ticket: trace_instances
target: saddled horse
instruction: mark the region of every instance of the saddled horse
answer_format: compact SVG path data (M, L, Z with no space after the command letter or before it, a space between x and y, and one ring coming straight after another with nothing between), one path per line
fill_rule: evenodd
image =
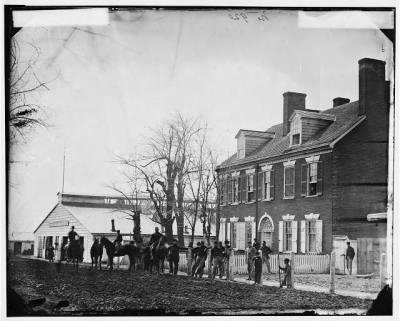
M157 243L153 243L151 247L150 264L150 273L152 273L152 269L153 265L155 267L158 274L162 273L163 275L164 271L164 265L165 259L167 255L168 250L166 246L166 240L165 236L162 236Z
M73 268L73 272L74 271L78 272L79 264L82 258L83 250L78 237L69 244L69 248L68 250L69 254L69 258L72 263Z
M113 261L114 257L119 257L123 256L128 255L129 259L129 264L128 271L132 271L134 269L135 263L135 258L137 254L137 249L135 245L131 244L122 245L119 250L115 253L115 245L111 241L104 237L102 237L100 242L101 246L105 247L109 262L110 272L113 270Z
M103 252L103 247L99 242L97 238L96 237L90 251L91 259L91 268L93 271L93 265L96 270L99 263L99 268L101 271L101 264Z

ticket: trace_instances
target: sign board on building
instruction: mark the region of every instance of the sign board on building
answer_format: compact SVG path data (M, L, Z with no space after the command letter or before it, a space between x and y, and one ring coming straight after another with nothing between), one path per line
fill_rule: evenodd
M52 227L58 227L67 226L69 225L69 221L63 220L59 220L61 221L54 221L49 223L49 226Z

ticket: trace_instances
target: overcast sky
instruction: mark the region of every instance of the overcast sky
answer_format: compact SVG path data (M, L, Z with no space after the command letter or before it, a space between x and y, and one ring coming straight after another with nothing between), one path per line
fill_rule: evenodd
M323 110L332 107L332 99L339 96L358 101L358 60L365 57L385 59L390 56L391 49L381 32L373 28L310 28L301 23L298 11L251 11L245 20L229 14L242 11L169 11L150 10L110 13L107 26L51 27L25 27L15 36L19 43L22 57L29 57L32 53L32 44L41 51L35 68L42 80L49 80L48 89L34 95L30 98L44 107L49 127L36 129L30 132L27 141L10 149L9 196L9 231L32 232L56 203L62 180L62 164L64 149L66 153L65 191L73 193L112 193L107 185L120 182L119 169L112 162L114 155L138 152L149 132L178 111L189 117L199 118L208 123L213 144L221 161L236 150L235 135L239 129L265 130L272 125L282 122L283 92L288 91L305 92L307 108ZM335 13L343 22L354 21L345 13ZM319 14L309 13L309 17L325 19Z

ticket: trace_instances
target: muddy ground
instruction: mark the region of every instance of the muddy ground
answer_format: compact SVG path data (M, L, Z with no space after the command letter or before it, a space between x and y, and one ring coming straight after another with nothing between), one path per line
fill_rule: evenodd
M366 300L329 294L308 292L292 289L280 289L275 287L257 286L233 282L204 279L193 279L186 276L158 275L140 271L129 273L125 271L115 271L111 274L106 271L91 271L86 268L81 268L78 273L73 272L70 265L63 265L61 273L56 273L54 264L42 261L19 258L13 258L8 261L8 285L20 295L29 308L23 313L62 315L80 315L103 314L132 315L154 315L177 314L201 315L228 314L258 314L299 313L316 310L320 313L340 314L345 313L355 313L364 314L371 304L371 300Z

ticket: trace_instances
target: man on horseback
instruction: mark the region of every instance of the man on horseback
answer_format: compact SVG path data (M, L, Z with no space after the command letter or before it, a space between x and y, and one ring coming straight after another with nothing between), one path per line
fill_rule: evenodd
M116 238L113 243L114 243L115 249L115 254L119 253L117 252L121 249L121 245L123 238L122 240L122 235L120 234L120 230L117 230L117 234Z
M75 240L78 235L76 231L74 230L74 226L71 226L71 230L69 231L68 236L69 244L67 246L67 255L69 259L71 256L71 245Z
M152 234L150 240L149 245L153 245L153 244L157 245L160 239L164 236L163 234L159 232L159 228L157 227L155 227L155 233Z

